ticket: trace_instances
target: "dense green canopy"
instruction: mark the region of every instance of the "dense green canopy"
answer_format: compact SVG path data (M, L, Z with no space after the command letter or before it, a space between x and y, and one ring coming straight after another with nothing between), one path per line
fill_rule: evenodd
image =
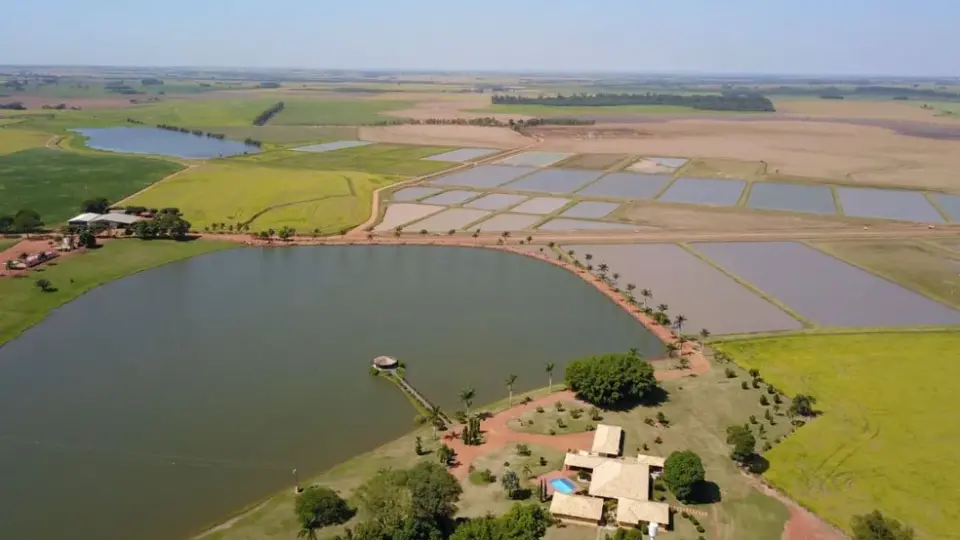
M658 387L652 366L646 361L635 354L625 353L614 353L575 361L566 367L565 373L567 385L582 399L597 406L608 407L619 406L644 400Z

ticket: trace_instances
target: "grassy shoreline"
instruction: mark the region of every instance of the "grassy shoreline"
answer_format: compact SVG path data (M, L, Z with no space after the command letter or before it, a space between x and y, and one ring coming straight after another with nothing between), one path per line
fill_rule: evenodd
M133 239L122 239L108 242L96 250L72 255L46 267L28 272L24 278L11 277L0 280L0 348L30 328L43 321L49 313L100 285L159 266L203 254L238 247L235 243L206 240L179 242L161 240L145 241ZM41 292L35 285L35 281L42 278L49 279L57 290L49 293Z

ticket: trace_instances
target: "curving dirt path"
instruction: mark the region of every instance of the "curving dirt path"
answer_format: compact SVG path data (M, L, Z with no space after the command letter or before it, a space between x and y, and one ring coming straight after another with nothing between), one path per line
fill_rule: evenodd
M202 164L194 163L189 163L186 167L161 179L130 195L117 202L113 203L113 206L121 205L125 203L129 200L151 189L184 173L194 169L199 168ZM180 162L176 162L182 165L185 163Z

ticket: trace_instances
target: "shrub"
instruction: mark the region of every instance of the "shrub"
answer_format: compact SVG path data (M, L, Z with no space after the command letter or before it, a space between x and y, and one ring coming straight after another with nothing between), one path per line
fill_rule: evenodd
M544 411L543 407L541 406L537 406L535 410L536 410L537 413L543 413Z
M454 413L454 418L458 423L462 424L466 424L468 420L468 418L465 412L461 410L459 410Z
M705 471L700 457L692 451L684 451L682 452L674 452L666 459L663 475L663 480L680 502L688 502L696 486L705 479Z
M768 451L772 449L772 446L770 442L769 441L765 441L762 449L764 450L762 451Z
M705 533L705 528L700 525L699 524L696 528L697 532L703 534L701 533Z
M663 441L661 437L659 436L657 436L654 440L655 443L658 444L662 444Z
M557 418L556 421L557 427L562 429L566 427L566 426L562 418Z
M767 406L769 405L769 401L766 396L767 395L761 395L760 400L760 404L763 406Z
M538 461L540 466L545 466L547 465L547 461L542 455L540 458L539 456L539 461Z
M601 421L602 419L602 415L601 417L600 410L596 407L591 407L589 410L589 415L592 421Z
M780 394L774 394L774 396L773 400L775 404L782 404L782 398Z
M757 379L753 379L751 384L754 389L759 389L760 387L760 381Z
M664 425L668 424L667 418L666 417L662 411L659 411L656 416L657 420L660 424Z
M652 417L647 417L643 420L646 425L653 426L655 423Z
M523 456L530 456L532 452L530 450L528 446L524 444L517 444L516 447L516 451L518 455Z
M751 377L754 378L758 378L759 376L759 370L757 369L750 369L748 372Z
M730 379L738 377L737 376L736 372L734 369L730 368L725 368L724 373L726 378Z
M563 402L557 401L554 405L555 410L558 412L562 412L564 411L564 407L562 403Z
M749 388L749 386L747 382L742 380L741 387L744 390L748 390Z
M566 381L569 387L583 399L594 405L601 406L617 406L625 403L641 401L646 398L658 387L652 366L646 361L633 354L625 353L617 353L577 360L568 365L565 371Z
M557 434L555 430L551 428L548 432L548 434L552 436Z
M766 389L767 393L771 395L773 395L777 393L776 389L771 385L768 385Z
M582 408L575 408L570 410L570 415L572 419L578 419L582 416L583 410Z
M757 420L755 416L756 415L750 415L749 420L751 424L757 424Z
M596 430L596 426L593 424L589 424L585 427L585 431L590 432L594 431Z

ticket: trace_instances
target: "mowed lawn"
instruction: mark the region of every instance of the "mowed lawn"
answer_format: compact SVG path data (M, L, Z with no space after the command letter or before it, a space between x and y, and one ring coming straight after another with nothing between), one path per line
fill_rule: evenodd
M868 241L809 242L812 246L910 288L960 309L960 255L919 241Z
M30 271L27 278L0 278L0 346L14 338L28 328L39 322L52 310L72 300L87 291L103 283L156 266L204 253L236 247L233 243L202 240L187 242L178 242L162 240L148 241L126 239L108 242L98 249L84 253L78 253L56 261L56 265L47 265L40 271ZM51 281L57 291L45 293L36 287L35 281L42 278Z
M44 146L48 140L52 137L49 133L12 128L4 128L0 127L0 155L15 153L22 150Z
M454 149L449 147L414 146L387 144L374 144L365 146L349 148L325 152L306 152L287 150L270 152L240 157L237 161L253 162L276 167L313 169L318 170L336 170L359 171L377 174L419 176L438 172L456 165L450 163L431 161L423 161L423 158L443 153Z
M95 197L105 197L111 201L118 201L181 169L181 165L169 161L131 156L82 154L61 150L37 148L0 156L0 214L13 214L22 209L32 209L39 212L46 225L55 225L81 212L80 206L84 200Z
M268 124L276 126L351 125L371 124L397 118L379 114L388 111L409 108L413 103L402 101L390 101L338 99L336 100L284 100L284 109L270 120Z
M378 187L388 185L403 178L350 171L324 171L267 167L235 162L207 164L159 184L129 200L126 204L150 207L178 207L196 231L215 223L234 225L250 222L250 229L256 231L289 226L304 231L318 229L326 233L359 224L369 216L371 209L371 192Z
M762 377L790 395L802 393L814 396L823 414L765 454L771 464L765 478L817 513L849 531L851 516L878 509L916 528L919 539L960 539L956 524L960 518L960 423L957 419L957 396L960 391L960 333L877 333L853 335L815 335L736 341L716 345L743 366L759 369Z

